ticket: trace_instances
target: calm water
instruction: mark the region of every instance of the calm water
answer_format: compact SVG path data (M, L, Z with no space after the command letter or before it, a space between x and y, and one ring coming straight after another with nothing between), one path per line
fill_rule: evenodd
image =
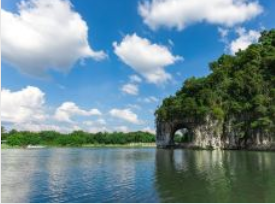
M253 152L219 151L170 150L157 150L152 148L136 149L98 149L86 148L27 150L2 150L2 169L1 192L2 202L275 202L275 152Z

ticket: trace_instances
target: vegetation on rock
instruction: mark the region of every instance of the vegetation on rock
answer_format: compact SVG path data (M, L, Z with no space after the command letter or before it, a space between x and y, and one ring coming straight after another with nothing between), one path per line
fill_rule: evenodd
M275 133L275 29L262 32L261 36L258 43L250 45L246 50L237 52L235 56L227 55L223 55L217 60L210 64L211 74L205 77L197 78L193 77L185 81L183 86L176 94L165 99L162 104L155 112L158 121L168 121L179 120L183 118L188 118L198 122L204 122L207 117L221 121L232 121L232 125L233 129L240 130L243 134L238 135L241 137L248 136L248 131L253 131Z

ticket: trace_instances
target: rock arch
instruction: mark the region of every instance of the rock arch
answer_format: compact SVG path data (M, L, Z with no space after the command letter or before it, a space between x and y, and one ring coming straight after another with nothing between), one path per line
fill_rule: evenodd
M174 147L173 138L175 132L179 129L183 128L187 128L192 135L192 141L186 146L190 148L214 149L222 149L229 145L226 142L224 136L224 129L222 121L214 120L208 117L203 121L198 121L194 119L185 118L181 120L177 119L168 121L161 120L157 120L156 125L157 132L156 139L156 143L158 148L165 148Z
M173 121L157 121L157 125L156 123L157 129L156 142L158 147L163 148L174 146L174 142L173 139L174 135L177 130L185 128L195 136L194 133L194 124L192 121L184 120L175 120ZM194 138L193 138L194 140L196 139Z

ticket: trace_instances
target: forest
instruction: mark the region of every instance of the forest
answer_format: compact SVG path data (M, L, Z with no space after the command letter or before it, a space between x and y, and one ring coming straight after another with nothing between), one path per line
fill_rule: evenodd
M49 146L75 146L90 145L88 144L95 145L123 145L131 143L151 143L155 142L155 135L147 132L141 132L141 131L125 133L121 132L117 132L109 133L107 132L89 133L82 131L75 131L66 134L54 131L43 131L39 132L21 131L12 130L8 132L5 132L3 127L1 127L1 142L5 141L6 144L12 146L42 145Z

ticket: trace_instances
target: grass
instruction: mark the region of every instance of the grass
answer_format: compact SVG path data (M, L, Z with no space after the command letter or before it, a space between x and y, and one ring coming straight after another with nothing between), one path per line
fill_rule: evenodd
M23 147L17 146L11 146L7 144L1 144L1 148L2 150L5 149L16 149L21 148Z

